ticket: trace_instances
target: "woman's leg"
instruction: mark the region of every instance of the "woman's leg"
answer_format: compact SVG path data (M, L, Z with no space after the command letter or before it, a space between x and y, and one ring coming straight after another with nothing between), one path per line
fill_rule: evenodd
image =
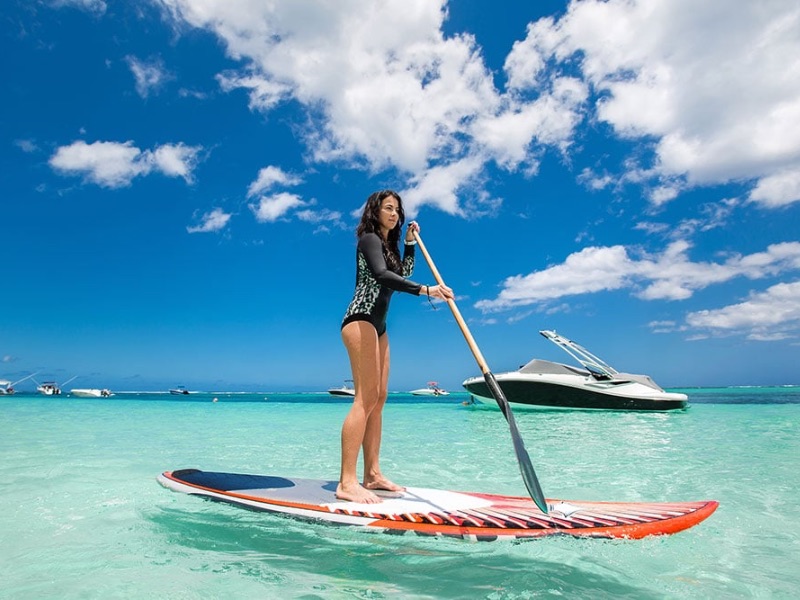
M381 376L380 369L379 342L376 330L371 323L363 321L354 321L346 325L342 330L342 338L349 356L355 389L353 404L343 424L341 438L342 447L340 480L336 492L337 498L362 503L374 503L382 501L377 495L361 486L357 474L357 462L359 453L364 442L368 419L378 403Z
M379 463L382 429L382 412L388 396L388 384L390 365L390 354L388 333L379 338L379 351L380 383L378 395L378 401L374 409L370 413L367 420L363 444L364 458L364 488L376 490L403 491L405 488L394 483L388 479L382 474Z

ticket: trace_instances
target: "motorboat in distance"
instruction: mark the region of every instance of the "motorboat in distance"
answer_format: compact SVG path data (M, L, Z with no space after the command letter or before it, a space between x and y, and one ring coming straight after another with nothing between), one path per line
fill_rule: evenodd
M28 379L33 377L36 373L27 376L23 378L13 382L9 380L4 379L0 379L0 396L5 395L13 395L16 391L14 386Z
M56 381L46 381L39 384L35 379L33 380L37 385L37 392L44 395L50 396L61 395L62 391L61 386L77 378L77 375L72 377L63 383L59 385Z
M174 395L188 395L190 392L183 386L177 386L177 387L169 389L169 394Z
M77 397L98 398L102 398L109 397L113 395L109 389L105 388L101 389L97 388L74 388L70 390L70 395Z
M661 411L687 408L688 396L681 393L666 392L648 376L619 372L578 344L552 331L542 330L540 334L563 349L579 363L580 367L534 358L517 371L494 374L496 379L509 403L518 406L560 408ZM462 384L472 395L475 400L496 406L496 401L487 387L484 376L468 378Z
M37 391L42 394L51 396L54 395L59 395L62 393L61 389L56 382L51 381L49 382L43 382L37 386Z
M423 396L446 396L450 393L443 389L438 386L438 382L431 381L427 383L427 387L414 390L410 392L412 395Z
M328 393L335 396L340 396L355 397L355 390L353 386L347 384L353 384L353 380L345 380L344 385L339 387L333 387L328 389Z
M15 392L14 386L14 382L9 381L11 380L0 379L0 395L13 395Z

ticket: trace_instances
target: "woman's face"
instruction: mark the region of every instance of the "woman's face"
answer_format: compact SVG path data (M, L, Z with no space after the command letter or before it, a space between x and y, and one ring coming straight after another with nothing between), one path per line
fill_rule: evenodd
M399 202L397 198L391 195L389 195L381 201L381 206L379 212L379 222L384 239L387 237L389 232L397 225L399 218Z

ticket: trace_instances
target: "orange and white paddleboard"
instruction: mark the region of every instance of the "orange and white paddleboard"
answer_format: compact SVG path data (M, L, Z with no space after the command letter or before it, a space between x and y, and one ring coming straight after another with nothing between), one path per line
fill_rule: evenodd
M354 526L395 534L412 531L419 535L442 536L484 541L501 538L518 539L558 535L581 537L639 539L647 536L673 534L699 524L716 510L719 502L711 500L690 502L598 502L547 499L548 514L543 513L530 498L482 493L470 493L410 487L403 492L381 492L383 501L374 505L343 501L335 497L336 481L203 471L194 468L161 473L158 479L160 484L172 490L226 502L251 509L277 513L301 519Z

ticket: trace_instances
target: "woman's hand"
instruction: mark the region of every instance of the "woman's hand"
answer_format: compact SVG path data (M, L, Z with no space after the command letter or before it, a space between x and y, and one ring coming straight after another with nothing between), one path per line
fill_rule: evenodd
M419 232L420 230L418 223L415 221L411 221L408 225L406 232L405 241L407 243L414 243L415 239L413 233L414 232Z
M452 289L446 286L442 285L436 285L432 286L427 286L428 296L439 298L445 301L454 300L454 294Z

